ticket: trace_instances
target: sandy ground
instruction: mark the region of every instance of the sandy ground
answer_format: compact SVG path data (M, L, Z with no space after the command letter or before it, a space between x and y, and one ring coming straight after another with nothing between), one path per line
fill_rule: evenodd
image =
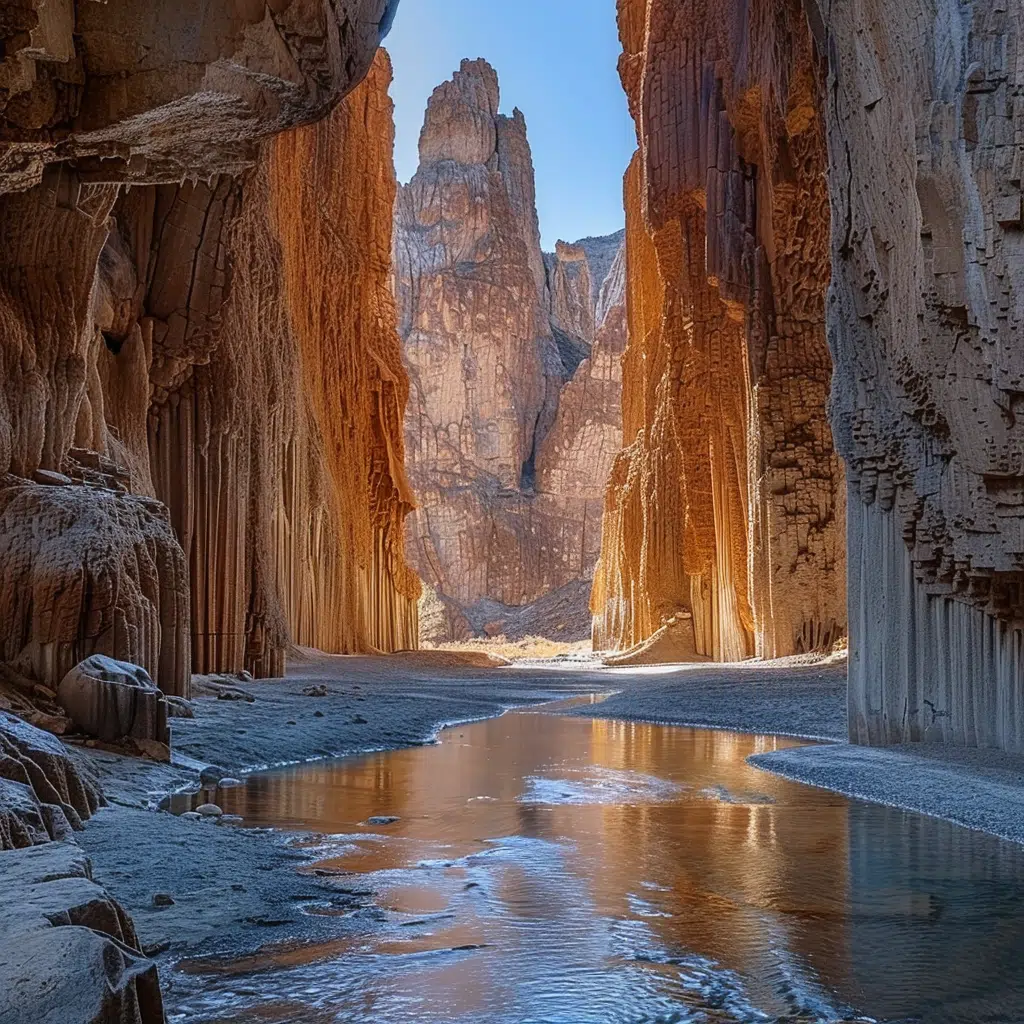
M499 668L460 668L436 656L383 659L317 658L293 666L287 680L241 684L256 699L251 703L198 697L195 720L174 719L175 750L187 760L183 766L156 765L94 751L88 755L114 805L93 818L79 840L93 859L95 877L131 910L145 946L162 952L165 966L186 956L253 951L268 944L312 940L373 926L374 911L363 898L297 869L309 862L308 837L261 832L179 818L155 809L163 794L196 783L200 766L213 764L234 777L265 766L429 742L442 725L491 716L508 707L584 693L618 691L605 702L566 713L841 740L845 732L845 667L801 664L604 669L585 657L559 664L525 663ZM756 765L800 781L942 817L1024 842L1024 760L942 749L874 751L834 743L757 757ZM307 901L327 902L352 912L343 917L312 916L301 911ZM172 986L188 984L186 975L164 971ZM305 696L305 688L327 685L327 696ZM173 906L154 907L156 895L172 897Z
M825 740L844 740L846 735L846 664L826 666L801 664L796 660L766 664L716 665L710 664L675 667L607 668L598 675L602 689L620 691L600 705L573 712L581 715L735 730L742 732L779 734Z

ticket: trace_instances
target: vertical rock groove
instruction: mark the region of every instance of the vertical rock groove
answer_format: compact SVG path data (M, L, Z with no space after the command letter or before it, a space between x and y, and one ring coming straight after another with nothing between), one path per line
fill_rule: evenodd
M113 0L46 5L27 0L0 19L0 210L5 238L0 267L0 661L53 686L75 661L96 652L139 663L171 694L188 694L190 670L280 673L289 643L365 651L416 645L418 584L402 554L402 522L412 503L403 475L401 423L406 391L388 286L394 182L388 60L373 57L396 6L392 0L299 0L273 5L204 1L199 32L194 5Z
M615 465L606 500L602 552L592 597L596 645L632 648L671 622L681 631L681 654L725 660L825 649L845 634L842 472L825 414L831 365L826 345L824 302L829 264L824 124L819 111L822 70L799 4L767 0L714 7L702 1L620 0L621 72L641 146L626 177L628 346L623 363L624 448Z
M1022 608L1024 492L1024 436L1019 415L1024 365L1019 339L1024 316L1024 227L1020 169L1024 150L1024 42L1019 5L990 0L912 0L903 4L858 3L833 6L826 20L830 65L828 109L833 221L834 276L828 322L837 371L831 411L838 446L848 464L851 647L849 720L852 740L874 744L924 740L1024 750Z

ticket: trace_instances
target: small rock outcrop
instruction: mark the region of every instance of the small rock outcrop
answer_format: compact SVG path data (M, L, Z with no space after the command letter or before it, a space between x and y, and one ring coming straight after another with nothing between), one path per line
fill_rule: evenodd
M0 913L0 1021L87 1024L114 1021L136 1024L161 1024L165 1021L157 965L140 951L140 943L130 916L91 876L91 864L76 844L67 842L0 853L0 866L6 887Z
M430 639L454 639L461 633L480 633L506 610L518 608L591 573L599 550L602 466L593 462L585 473L572 459L596 459L619 448L615 348L624 338L610 328L595 352L598 294L620 241L593 240L602 257L592 268L585 247L562 244L547 259L541 251L532 160L524 114L500 115L498 77L486 61L468 61L431 96L420 141L420 165L414 178L400 190L395 210L395 286L404 356L413 387L406 422L407 467L419 507L409 521L409 555L432 595Z
M601 558L592 598L596 647L632 649L674 622L675 649L721 660L825 650L845 635L844 481L826 415L831 367L826 341L825 296L829 273L829 224L825 178L827 163L818 58L800 2L727 3L713 10L699 0L620 0L621 71L640 145L626 178L626 280L629 345L623 360L623 451L615 463L608 491Z
M170 744L167 703L147 672L138 666L95 654L70 670L57 689L58 701L75 726L90 736L109 743L128 737Z
M16 849L67 837L72 830L77 830L104 802L100 789L76 763L61 742L49 734L26 723L17 717L0 712L0 850Z
M121 905L93 881L90 862L72 836L104 801L99 789L56 738L9 715L0 713L0 874L4 885L0 911L0 1022L57 1021L68 1024L97 1024L104 1021L130 1021L136 1024L163 1024L164 1016L156 964L144 955L132 921Z

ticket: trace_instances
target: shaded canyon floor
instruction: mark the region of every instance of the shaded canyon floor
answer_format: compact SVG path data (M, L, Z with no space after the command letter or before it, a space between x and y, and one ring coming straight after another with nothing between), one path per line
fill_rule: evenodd
M377 939L394 923L374 884L335 876L336 866L318 866L347 842L322 836L364 832L402 835L410 825L356 829L357 821L323 819L324 801L305 795L310 771L321 788L333 777L373 762L376 789L392 785L392 757L421 763L422 807L403 807L398 817L451 827L451 817L429 804L447 787L485 783L486 762L474 778L444 769L445 745L425 747L443 724L493 719L470 729L500 730L517 715L493 720L502 709L588 693L612 694L602 703L562 708L569 736L609 737L610 746L587 755L614 786L622 765L603 763L609 757L647 765L640 774L659 778L656 761L623 738L686 734L728 751L729 771L743 775L742 792L768 794L774 804L734 800L736 786L708 776L698 813L730 819L746 806L751 822L768 807L789 806L790 797L806 809L807 835L820 825L818 813L842 817L848 831L859 816L886 823L877 834L901 837L897 860L938 829L963 879L1003 885L991 865L1016 862L1018 847L900 811L879 809L783 781L744 763L750 753L755 765L855 794L861 781L850 760L873 757L870 779L884 779L885 792L865 794L910 809L943 814L944 802L984 817L966 824L1024 839L1024 773L1015 762L922 749L913 754L752 738L769 734L838 739L844 728L844 666L778 664L620 670L547 664L505 668L458 667L451 656L423 655L382 659L312 657L280 681L244 684L254 702L197 698L195 720L175 720L175 743L184 763L174 767L127 760L105 752L89 753L113 805L92 820L80 840L94 862L96 878L129 907L146 948L159 949L171 1020L252 1019L228 1015L203 1017L202 991L248 990L230 966L214 984L174 966L205 959L195 970L276 949L273 969L316 974L340 952ZM163 793L195 786L200 766L216 763L220 774L244 778L251 768L337 757L357 758L258 776L248 787L217 789L202 796L246 817L245 828L153 812ZM872 868L873 826L844 854L847 870ZM630 721L737 730L750 735L652 729ZM303 1005L281 1020L334 1020L322 1006ZM275 807L253 811L248 793L277 792ZM499 823L489 828L470 815L482 841L512 833ZM443 913L436 894L411 919ZM358 820L395 809L353 804ZM772 1003L774 996L760 1004L776 1018L799 1010ZM646 835L643 813L618 841ZM633 798L596 805L621 817ZM648 898L638 877L618 895ZM678 963L649 968L656 975L678 975ZM633 915L638 928L664 922L655 916ZM425 970L434 970L436 950L427 942ZM446 969L461 972L458 962L475 954L463 949ZM387 999L400 989L400 979L389 973ZM569 741L563 757L581 756L578 741ZM509 797L520 816L535 805ZM921 908L912 901L899 911L913 918ZM487 945L471 937L444 947ZM501 871L517 871L515 849ZM304 811L280 816L297 798ZM402 749L402 755L368 755L368 751ZM666 998L659 980L651 999ZM418 836L444 845L445 835ZM977 797L968 808L957 792ZM636 1020L690 1019L653 1015ZM738 852L746 840L732 832ZM936 772L945 780L936 797ZM547 713L531 721L559 721Z

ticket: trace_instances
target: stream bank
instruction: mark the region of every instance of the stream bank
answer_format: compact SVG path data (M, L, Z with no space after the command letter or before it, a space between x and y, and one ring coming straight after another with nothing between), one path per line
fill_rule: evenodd
M442 725L493 717L504 709L584 693L617 691L605 703L566 711L577 715L839 740L845 729L845 667L800 664L685 667L626 671L539 664L512 668L460 668L420 658L388 659L314 657L294 666L285 680L242 683L254 702L197 698L195 720L175 719L175 749L193 762L191 767L156 765L96 751L87 753L112 804L90 822L79 840L93 861L95 877L130 909L145 947L162 951L161 964L213 953L242 955L268 945L311 941L374 927L374 911L357 893L349 894L342 917L303 914L303 904L339 898L337 887L295 870L315 858L316 837L237 828L154 812L161 795L197 782L199 764L215 764L227 775L241 776L261 767L428 743ZM955 812L948 784L942 804L934 804L935 788L914 785L914 767L942 768L966 785L985 784L983 755L956 763L953 751L921 759L904 751L855 751L842 743L758 755L754 764L785 776L860 797L860 783L885 778L887 803L941 816ZM988 830L1014 839L1013 824L1024 820L1021 803L1002 801L994 787ZM326 696L309 696L305 691L326 686ZM1010 785L1008 775L987 781ZM861 758L856 773L847 763Z

